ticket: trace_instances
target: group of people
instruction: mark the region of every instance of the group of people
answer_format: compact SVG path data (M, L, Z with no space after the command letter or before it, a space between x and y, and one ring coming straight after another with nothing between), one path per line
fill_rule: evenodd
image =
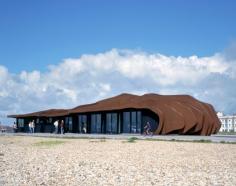
M35 131L35 124L34 120L33 120L29 122L29 131L30 133L34 133Z
M57 134L64 134L65 132L65 125L64 120L56 120L54 123L54 133ZM144 127L144 133L142 134L147 135L153 135L151 124L148 122L147 122ZM29 127L29 131L30 133L34 133L35 131L35 123L33 119L32 121L30 121L28 125ZM84 122L82 126L82 133L87 133L86 128ZM17 132L17 126L15 122L14 123L13 128L14 132Z
M58 121L60 120L56 120L54 123L54 133L56 134L60 134L58 133L63 134L65 133L64 126L65 128L64 121L65 120Z
M64 120L59 121L61 120L57 120L53 123L54 125L54 133L57 134L65 134L65 125ZM86 125L83 121L82 124L81 132L85 134L87 133Z

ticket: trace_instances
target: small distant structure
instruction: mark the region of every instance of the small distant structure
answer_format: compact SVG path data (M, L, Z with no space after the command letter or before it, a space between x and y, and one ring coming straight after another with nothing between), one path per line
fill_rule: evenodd
M219 131L222 132L236 132L236 113L232 115L224 115L224 113L222 112L217 112L217 115L218 117L221 122L221 127Z
M1 125L1 121L0 123L0 130L2 133L6 132L6 130L5 126Z

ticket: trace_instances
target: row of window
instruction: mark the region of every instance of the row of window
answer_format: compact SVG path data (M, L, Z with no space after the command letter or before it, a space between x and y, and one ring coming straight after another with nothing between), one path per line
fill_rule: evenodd
M220 119L221 123L232 123L234 121L231 119ZM234 123L236 123L236 119L235 118Z
M122 129L123 134L124 133L140 133L141 131L141 111L134 111L130 112L123 112L122 116L117 114L118 113L106 113L106 119L105 132L108 133L120 133ZM91 117L91 133L101 133L103 130L104 132L104 126L102 126L102 121L101 114L92 114ZM122 123L123 125L121 127L121 120L122 118Z
M141 131L141 111L134 111L130 112L123 112L123 133L140 133Z
M122 129L123 134L124 133L140 133L141 131L141 111L133 111L131 112L123 112L122 115L115 113L106 113L105 117L105 121L102 121L102 114L91 114L91 133L104 133L102 132L109 133L120 133ZM87 127L87 122L88 124L87 118L88 120L87 115L79 115L78 118L78 132L82 133L84 132L85 134ZM122 121L122 127L121 124L121 119Z
M236 129L223 129L220 131L227 132L236 132Z
M222 124L222 128L233 128L233 125L236 129L236 124L234 125L226 124Z
M76 120L74 120L75 118L71 116L65 117L64 119L66 131L71 132L88 133L86 132L95 133L115 133L113 134L120 133L142 133L142 122L146 123L149 122L151 126L152 130L156 130L158 123L158 121L151 116L147 112L135 111L123 111L125 112L117 113L113 112L101 114L102 113L93 114L89 115L83 114L78 115ZM36 127L43 126L38 124L48 124L52 125L53 121L53 118L41 119L35 119L36 123ZM27 121L23 119L18 119L18 127L24 127ZM43 125L45 129L49 125ZM73 123L76 121L77 119L77 123Z

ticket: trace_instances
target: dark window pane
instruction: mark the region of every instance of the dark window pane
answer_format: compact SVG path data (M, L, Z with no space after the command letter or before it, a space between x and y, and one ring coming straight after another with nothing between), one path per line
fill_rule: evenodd
M24 119L18 119L18 127L24 127Z
M107 113L106 116L106 133L117 133L117 113Z
M72 117L69 117L69 131L72 131L73 129L73 122Z
M101 114L92 114L91 117L91 133L101 133Z
M79 116L79 121L78 126L80 134L81 133L87 133L87 116L85 115L79 115L78 118Z
M106 115L106 133L111 133L112 132L111 127L111 114L109 113L107 114Z
M116 133L117 131L117 114L115 113L112 114L112 119L111 123L112 127L112 133Z
M131 125L131 133L136 133L136 122L137 124L136 119L136 112L131 112L131 122L132 120Z
M121 114L119 112L118 117L118 129L117 133L121 133Z
M137 133L141 133L141 111L138 111L137 114Z
M97 114L97 133L101 133L101 114Z
M71 131L72 133L72 117L67 117L65 119L65 123L66 127L70 133Z
M96 133L96 115L92 114L91 117L91 133Z
M130 133L130 112L123 112L123 133Z

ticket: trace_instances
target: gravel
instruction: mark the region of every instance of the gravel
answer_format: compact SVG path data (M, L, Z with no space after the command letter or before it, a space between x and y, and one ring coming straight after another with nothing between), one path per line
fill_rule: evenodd
M143 185L147 186L154 185L236 185L236 144L201 143L183 142L148 141L138 140L133 143L126 142L128 140L74 139L55 139L32 137L0 136L0 185L84 185L94 185L98 186L115 185L127 185L131 186ZM66 143L52 143L52 145L47 145L41 141L58 141L58 140Z

